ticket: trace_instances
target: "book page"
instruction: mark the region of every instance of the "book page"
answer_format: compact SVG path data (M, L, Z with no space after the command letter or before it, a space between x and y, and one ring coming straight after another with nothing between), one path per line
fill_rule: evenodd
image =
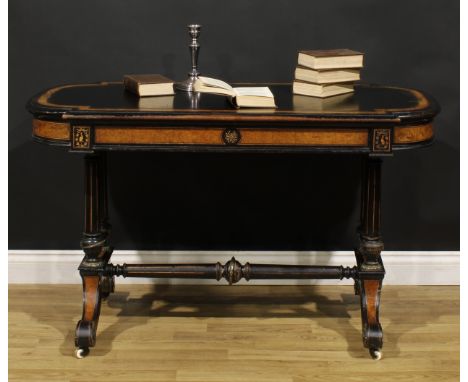
M233 88L227 83L223 81L217 79L206 77L200 76L199 78L205 86L215 87L222 88L228 90L232 90Z
M238 87L233 89L236 96L253 96L264 97L273 98L273 95L268 87Z

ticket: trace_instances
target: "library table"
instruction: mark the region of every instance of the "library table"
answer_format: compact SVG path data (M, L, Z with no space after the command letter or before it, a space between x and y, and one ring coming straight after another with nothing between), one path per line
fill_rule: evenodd
M379 316L380 295L385 271L381 256L383 244L380 228L380 193L382 156L391 156L399 150L414 149L429 145L434 138L433 120L439 110L437 102L428 95L416 90L365 84L356 85L354 93L322 99L292 94L291 84L268 84L275 97L277 109L234 109L225 97L210 94L180 93L170 96L139 98L125 91L120 81L57 86L41 93L28 101L27 108L33 114L32 129L33 139L39 143L66 148L70 152L83 153L85 168L85 187L84 230L81 241L84 257L79 267L83 288L83 317L77 324L75 342L78 358L84 357L95 344L101 303L114 289L114 277L198 278L226 279L230 285L242 279L354 279L355 293L360 296L363 343L374 359L380 359L383 337ZM110 264L112 249L109 239L110 228L107 203L106 153L116 150L189 151L197 152L278 153L333 153L337 155L357 155L362 157L361 213L358 232L359 244L355 250L356 267L310 265L241 264L234 258L224 264Z

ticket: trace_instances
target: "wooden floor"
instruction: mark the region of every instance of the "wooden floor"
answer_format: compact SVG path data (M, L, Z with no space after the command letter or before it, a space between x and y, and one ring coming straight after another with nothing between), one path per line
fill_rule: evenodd
M146 286L116 285L116 291L103 306L98 330L97 345L86 359L79 360L74 357L74 327L81 314L81 285L62 286L11 285L9 289L9 373L11 381L242 381L262 382L347 381L459 381L459 287L407 287L385 286L382 295L381 321L384 331L383 360L374 362L362 347L359 302L351 286Z

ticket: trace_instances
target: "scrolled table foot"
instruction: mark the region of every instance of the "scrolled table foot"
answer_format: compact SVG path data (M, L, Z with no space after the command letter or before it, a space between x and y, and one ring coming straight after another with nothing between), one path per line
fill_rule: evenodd
M101 290L101 277L98 275L82 275L83 285L83 308L82 319L78 321L75 333L75 346L77 347L76 356L80 358L88 353L85 350L95 346L96 340L96 333L99 319L101 302L102 297Z
M383 345L383 331L379 319L380 294L381 288L382 280L359 280L359 286L361 302L362 330L362 335L364 347L368 348L373 359L381 359L381 349Z

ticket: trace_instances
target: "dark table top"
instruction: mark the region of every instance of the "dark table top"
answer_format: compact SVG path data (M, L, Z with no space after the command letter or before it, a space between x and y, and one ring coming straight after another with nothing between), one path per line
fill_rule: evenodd
M432 97L417 90L362 84L356 85L353 93L330 97L323 99L292 94L292 84L234 84L238 86L268 86L274 94L277 108L248 108L236 109L226 97L218 95L177 92L174 96L140 97L126 91L120 82L90 84L63 85L47 90L32 98L26 106L34 116L33 125L33 138L42 143L67 147L73 150L131 150L144 149L180 151L184 150L221 151L277 151L281 152L314 151L372 153L376 155L388 155L394 150L426 146L432 142L434 134L432 121L439 110L438 104Z
M416 90L374 85L356 85L354 93L330 97L323 99L292 94L292 84L234 84L234 86L269 86L275 97L277 109L253 109L249 108L235 109L226 97L212 94L200 94L198 99L189 93L178 92L172 96L148 97L139 97L124 90L122 83L110 82L91 84L64 85L49 89L32 98L28 103L27 107L36 117L48 119L145 119L149 120L168 119L218 120L223 119L240 121L298 122L317 122L321 124L331 120L335 123L341 121L367 122L376 121L398 124L421 122L431 120L437 113L439 109L436 101L428 95Z

